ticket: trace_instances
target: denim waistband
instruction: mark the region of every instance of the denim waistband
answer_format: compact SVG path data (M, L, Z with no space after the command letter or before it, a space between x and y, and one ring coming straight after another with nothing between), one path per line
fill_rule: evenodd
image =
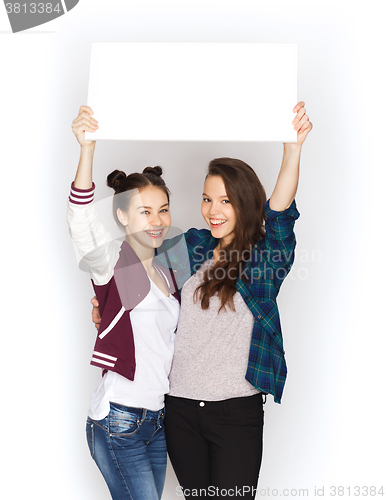
M145 420L157 420L162 417L163 417L165 412L164 408L155 411L144 408L130 407L113 402L110 402L110 414L121 415L123 418L125 413L133 414L137 416L138 420L142 421Z

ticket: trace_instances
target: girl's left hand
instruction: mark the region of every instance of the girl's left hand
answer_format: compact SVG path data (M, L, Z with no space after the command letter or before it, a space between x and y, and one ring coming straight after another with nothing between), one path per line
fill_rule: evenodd
M296 131L297 129L297 141L298 145L302 145L306 138L309 132L312 130L313 126L309 119L308 115L306 114L305 103L301 101L294 108L292 112L297 113L292 123Z

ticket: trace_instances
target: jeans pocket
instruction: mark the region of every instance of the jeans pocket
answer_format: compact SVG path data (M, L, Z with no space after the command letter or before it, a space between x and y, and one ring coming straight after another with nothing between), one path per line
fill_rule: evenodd
M140 427L141 423L141 418L142 410L136 412L134 408L130 411L129 407L124 407L110 402L110 411L108 416L109 424L109 431L110 435L118 435L129 436L137 433Z
M140 424L137 419L130 420L132 419L125 419L115 416L111 416L109 420L109 433L112 435L124 435L126 436L135 434L139 430Z
M94 429L94 424L88 417L86 425L86 433L87 441L90 452L92 458L94 458L95 450Z

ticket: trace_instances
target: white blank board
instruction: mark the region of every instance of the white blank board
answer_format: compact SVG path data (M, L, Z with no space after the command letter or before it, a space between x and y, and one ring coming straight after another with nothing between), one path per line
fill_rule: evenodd
M298 44L201 43L92 43L91 54L88 99L88 105L94 110L94 118L98 120L99 128L95 133L86 133L86 139L131 140L207 141L270 141L297 142L297 135L291 123L294 117L293 109L297 102L297 74Z

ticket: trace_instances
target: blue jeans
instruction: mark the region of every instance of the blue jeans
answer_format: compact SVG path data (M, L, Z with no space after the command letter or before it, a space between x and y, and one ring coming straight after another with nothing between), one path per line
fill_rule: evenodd
M154 411L140 408L128 407L114 403L110 403L110 412L104 419L97 421L88 418L86 428L87 440L91 455L101 472L109 488L113 500L160 500L165 480L167 457L166 443L163 424L164 410Z

